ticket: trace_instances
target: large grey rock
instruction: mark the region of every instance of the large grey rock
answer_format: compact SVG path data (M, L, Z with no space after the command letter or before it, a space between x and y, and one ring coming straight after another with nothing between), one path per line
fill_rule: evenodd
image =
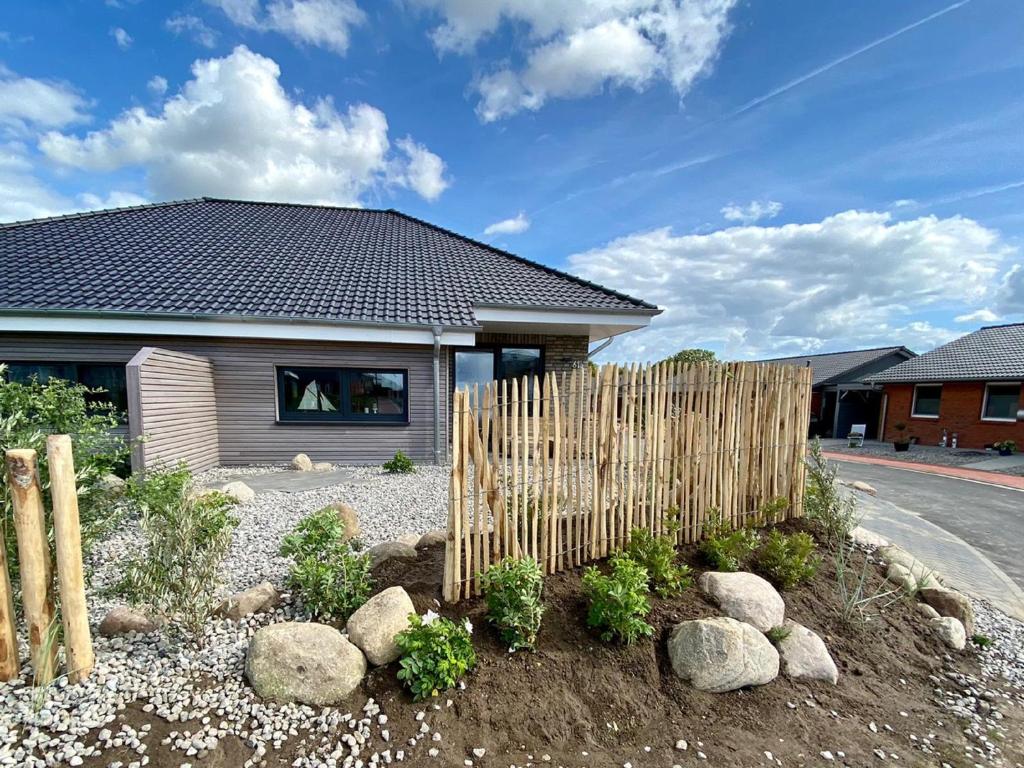
M327 472L333 470L333 465L329 462L317 462L312 465L312 471L319 472Z
M100 477L96 484L99 489L109 492L119 492L123 490L126 484L125 480L111 473L107 473Z
M292 469L298 471L308 472L313 470L313 463L308 455L304 453L299 453L292 459L291 464Z
M940 580L935 570L929 567L908 552L897 545L888 545L878 549L876 554L890 564L897 564L907 569L915 579L918 587L941 587Z
M873 496L877 496L877 490L869 484L863 481L858 480L852 482L850 485L853 489Z
M826 681L836 685L838 679L838 669L823 640L811 630L792 620L786 620L784 626L790 630L789 634L778 642L777 646L781 659L783 673L790 678Z
M748 686L767 684L778 675L780 661L778 652L764 636L750 624L725 617L717 617L683 622L674 628L668 640L668 651L674 673L691 683L695 688L712 692L725 692Z
M933 632L949 647L956 650L963 650L966 644L967 634L963 625L958 619L951 617L944 616L938 618L930 619L929 624Z
M914 594L917 590L919 584L909 569L904 566L897 563L889 563L886 572L886 579L893 584L909 594Z
M362 652L334 628L322 624L299 622L284 622L260 628L253 637L246 654L245 673L257 694L264 698L280 703L300 702L314 706L326 706L339 703L348 697L360 684L366 672L366 660Z
M99 627L99 634L108 637L125 634L129 632L137 632L143 634L152 632L159 628L159 624L142 612L123 606L113 608L106 614Z
M348 541L360 536L361 530L357 511L349 505L343 502L337 502L328 506L337 511L339 519L344 526L344 541Z
M279 595L275 587L269 582L262 583L245 591L233 594L223 601L214 612L218 615L232 620L238 621L246 616L267 611L273 609L279 603Z
M350 641L362 650L371 664L378 666L390 663L399 657L400 651L395 641L395 637L409 626L409 615L415 613L415 608L406 590L398 585L384 590L371 598L349 617L346 627Z
M371 568L375 567L387 560L396 559L407 561L411 561L417 559L417 554L416 549L408 544L397 541L389 541L375 545L368 550Z
M940 614L932 607L925 603L915 603L916 611L927 619L939 618Z
M416 548L421 537L417 534L413 533L408 533L397 536L395 540L400 543L407 544L412 547Z
M423 548L438 545L445 545L447 540L447 531L443 529L436 529L423 534L420 538L417 544L417 548Z
M255 499L256 493L248 485L241 481L235 481L225 484L220 491L238 503L242 504L247 503Z
M886 538L861 526L857 526L850 531L850 537L854 544L869 549L874 549L887 546L889 542Z
M750 624L762 632L783 624L785 611L784 601L774 587L766 580L752 573L744 572L704 572L698 582L701 590L715 601L726 615L734 619Z
M961 622L968 636L974 636L974 618L973 609L968 598L960 592L943 588L926 587L920 590L918 594L923 601L934 608L942 616L956 618Z

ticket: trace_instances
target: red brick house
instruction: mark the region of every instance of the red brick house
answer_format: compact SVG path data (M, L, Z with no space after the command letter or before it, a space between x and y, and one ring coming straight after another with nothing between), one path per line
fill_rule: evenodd
M906 434L923 444L940 445L944 433L950 445L955 434L958 447L984 448L1003 440L1015 440L1019 449L1024 450L1024 402L1021 397L1024 380L1024 323L986 327L870 377L871 382L884 384L884 440L894 440L900 436L894 425L901 422L907 425Z

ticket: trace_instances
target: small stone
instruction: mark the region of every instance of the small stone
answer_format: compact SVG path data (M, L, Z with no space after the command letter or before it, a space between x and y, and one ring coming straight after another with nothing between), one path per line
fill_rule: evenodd
M297 471L308 472L313 471L313 463L308 455L304 453L299 453L292 459L291 464L292 469Z
M688 744L686 740L680 739L675 743L675 748L680 751L686 751L688 748Z
M474 748L472 751L474 756L479 759L484 757L487 751L483 748Z

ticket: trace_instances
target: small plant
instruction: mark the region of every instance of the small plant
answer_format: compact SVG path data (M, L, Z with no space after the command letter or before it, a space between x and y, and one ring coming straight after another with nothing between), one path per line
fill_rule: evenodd
M383 464L384 471L391 474L410 474L416 471L415 465L411 459L399 449L395 454L394 457Z
M790 503L788 498L781 496L772 499L761 506L755 515L755 519L759 525L774 525L781 521L784 517L785 512L789 509Z
M980 648L984 649L990 647L993 641L987 635L981 634L974 634L971 638L972 643L973 643Z
M532 557L521 560L506 558L489 569L482 575L482 589L488 608L488 620L497 628L504 643L508 645L510 651L535 648L544 608L541 602L543 579L541 569Z
M860 524L861 517L857 512L855 499L850 495L845 495L841 493L837 479L837 467L824 459L819 440L814 440L810 449L810 456L807 461L808 475L805 499L805 512L808 518L819 523L826 543L833 548L844 546L852 530Z
M605 576L593 565L586 570L583 577L583 590L590 604L588 614L588 625L601 630L600 638L606 642L617 639L627 645L640 637L651 636L654 628L643 619L650 613L648 578L646 569L627 555L619 551L610 558L611 573Z
M629 544L626 550L627 555L646 569L648 576L649 584L660 597L665 598L677 595L693 584L690 566L676 563L675 538L675 526L670 524L668 534L656 537L646 529L636 528L631 531Z
M123 580L115 589L134 603L147 605L158 617L177 621L181 629L195 639L199 638L203 623L214 609L219 567L230 546L233 531L240 521L230 513L234 503L227 495L214 491L198 494L192 487L192 476L186 466L182 465L172 471L152 471L143 478L130 478L126 488L127 503L139 514L144 541L144 553L126 564Z
M787 590L813 577L820 563L820 559L815 553L815 543L812 537L804 531L786 535L774 528L754 556L754 570L780 589Z
M455 686L463 675L476 665L476 656L471 641L472 625L468 619L460 625L429 610L424 616L410 614L410 626L396 636L396 642L401 652L397 676L410 690L417 701L434 696Z
M344 621L369 598L372 587L369 558L366 554L356 554L344 537L345 527L336 509L328 507L312 514L300 521L289 535L284 538L280 551L283 556L292 557L294 561L287 580L289 587L295 591L304 605L314 617Z
M870 592L868 588L868 579L873 570L870 562L865 558L858 572L850 561L855 548L851 542L841 542L833 551L833 559L837 582L837 590L840 600L840 607L838 611L842 620L849 624L859 620L862 621L868 619L868 609L877 603L883 609L902 599L904 595L902 588L888 589L881 587Z
M747 528L730 530L716 509L712 509L703 528L704 538L698 548L700 555L712 568L718 571L734 572L739 570L758 545L759 538L756 532Z
M773 645L777 645L789 637L792 631L790 627L786 626L775 626L765 632L765 636Z
M1009 439L993 443L993 448L997 450L1002 455L1012 455L1017 449L1016 441Z

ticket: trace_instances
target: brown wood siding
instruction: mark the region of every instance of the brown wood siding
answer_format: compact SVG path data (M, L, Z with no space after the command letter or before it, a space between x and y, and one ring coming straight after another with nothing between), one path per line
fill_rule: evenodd
M183 461L194 471L200 471L217 466L219 462L217 406L213 363L207 358L176 351L144 346L127 365L131 433L134 440L132 456L133 469L172 467Z
M149 346L210 358L214 367L220 464L284 463L298 452L307 452L313 460L347 464L378 464L401 450L420 463L433 459L433 405L432 346L426 345L398 345L183 337L0 333L0 360L62 360L88 362L128 362L142 347ZM398 368L408 370L409 424L333 424L277 423L275 365ZM447 434L448 365L441 364L442 435ZM442 360L447 360L448 350L442 349Z

